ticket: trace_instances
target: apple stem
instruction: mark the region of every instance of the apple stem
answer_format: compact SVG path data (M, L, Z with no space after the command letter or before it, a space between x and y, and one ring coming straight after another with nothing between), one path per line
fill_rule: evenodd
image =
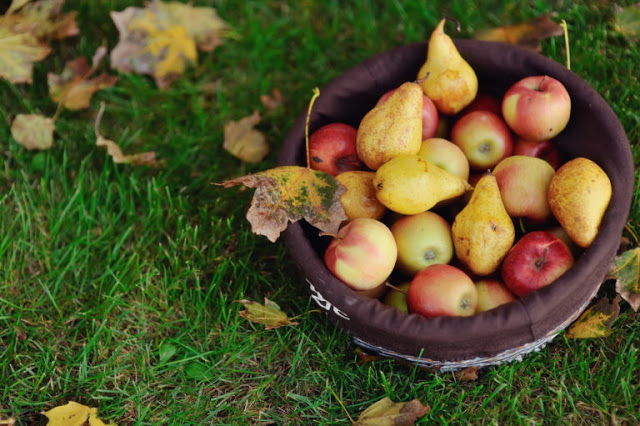
M546 247L544 249L542 258L535 262L535 264L536 268L540 269L544 264L545 263L547 254L549 249L550 248Z
M540 81L539 85L537 89L537 91L542 91L541 87L544 82L545 82L548 77L547 75L544 75L542 79Z
M519 223L520 229L523 234L527 232L524 223L522 216L518 221Z
M306 167L310 169L310 163L309 140L309 124L311 112L314 103L317 98L320 94L320 91L317 87L313 89L313 95L310 101L305 125L305 138L306 160Z
M319 232L318 236L329 236L334 238L339 239L339 236L336 234L328 232Z
M570 62L570 51L569 40L568 29L566 21L563 18L561 21L561 25L563 29L565 42L565 47L567 59L566 66L570 71L571 60Z
M453 17L448 15L445 15L441 18L446 20L453 21L456 25L456 31L459 32L461 31L461 25L460 21Z
M417 84L419 84L425 81L429 77L431 72L429 70L426 75L423 77L414 81Z
M400 288L393 285L388 282L385 282L385 284L388 288L389 287L395 291L397 291L406 295L408 293L406 290L400 289Z

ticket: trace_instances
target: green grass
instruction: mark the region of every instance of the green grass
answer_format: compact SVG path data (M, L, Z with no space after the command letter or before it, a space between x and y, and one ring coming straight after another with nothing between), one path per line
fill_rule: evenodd
M497 0L479 3L466 0L435 2L368 1L195 1L197 5L212 5L233 27L237 37L199 58L199 63L168 89L160 92L148 77L122 74L116 86L97 93L89 110L60 114L54 148L43 153L27 152L10 137L9 122L18 113L53 115L57 106L49 100L45 73L61 71L64 62L79 55L90 57L103 41L113 48L119 36L107 12L143 2L66 0L65 10L78 10L79 37L53 43L53 53L35 67L33 85L12 85L0 80L0 216L0 419L15 416L20 424L45 424L40 412L71 400L99 408L101 418L121 424L346 424L352 418L385 395L402 402L416 397L433 409L421 423L590 424L640 423L639 319L625 304L611 336L590 341L567 341L562 335L546 348L520 361L481 371L478 381L462 382L451 373L435 374L389 360L359 364L351 339L314 309L283 246L252 234L245 216L253 191L217 187L210 184L274 166L278 148L294 120L304 108L316 86L321 86L367 57L392 47L426 39L442 14L460 19L463 38L482 28L515 23L554 11L568 22L571 38L572 68L607 99L625 127L638 165L640 150L640 85L637 78L640 45L617 34L612 25L613 4L603 2L531 1L526 4ZM277 87L287 101L278 111L266 114L259 126L272 143L273 151L261 165L242 165L222 149L223 123L263 109L258 98ZM160 170L116 165L95 143L93 122L101 100L107 105L100 131L129 152L155 150L168 164ZM267 296L292 316L300 314L299 325L268 331L239 317L239 298L260 301ZM543 42L543 54L564 63L564 40L557 38ZM637 193L628 228L638 234L640 223Z

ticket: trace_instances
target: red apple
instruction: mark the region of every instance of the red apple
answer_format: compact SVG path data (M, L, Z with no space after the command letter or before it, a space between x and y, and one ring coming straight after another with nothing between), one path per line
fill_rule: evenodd
M338 278L353 289L362 291L375 289L382 286L393 270L397 259L397 248L394 237L389 228L380 221L369 218L357 218L340 228L337 235L331 242L325 252L324 259L327 268Z
M521 297L533 291L550 284L566 272L574 263L573 255L565 243L553 234L546 231L533 231L524 235L508 252L503 262L501 272L503 281L512 292Z
M500 116L488 111L474 111L463 116L454 123L451 132L451 141L460 147L467 157L472 169L485 171L493 167L504 158L511 155L513 147L512 135L509 129Z
M568 92L561 82L547 75L526 77L515 83L508 89L503 98L502 107L503 116L507 124L516 134L524 139L539 141L551 139L559 134L567 125L570 117L571 109L571 100Z
M420 314L426 317L445 316L470 316L475 313L477 304L477 292L475 284L468 275L456 267L446 264L434 264L422 270L412 279L407 296L407 300L409 312Z
M434 137L438 129L439 121L439 117L438 112L432 100L424 94L423 96L422 123L422 140ZM383 94L378 101L377 104L378 105L386 101L397 89L392 89Z
M502 112L501 107L501 100L497 97L491 93L485 92L479 92L476 96L474 100L463 110L463 115L475 111L487 111L492 112L501 117Z
M563 162L563 156L557 145L552 140L534 141L525 140L519 137L514 144L513 155L523 155L540 158L546 161L556 170L560 167Z
M322 171L335 176L344 171L359 170L363 169L363 165L357 157L356 148L356 138L357 130L352 126L342 123L330 123L314 131L309 138L309 164L312 169Z
M478 301L476 311L476 313L488 311L504 304L512 302L516 299L513 293L500 280L487 278L476 282L476 287L478 294Z

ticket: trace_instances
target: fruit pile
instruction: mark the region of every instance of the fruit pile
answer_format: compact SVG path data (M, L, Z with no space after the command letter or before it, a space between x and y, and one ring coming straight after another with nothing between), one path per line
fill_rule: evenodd
M473 68L461 57L450 37L443 32L444 19L431 34L425 63L418 72L416 82L406 82L383 95L356 128L335 121L312 132L308 146L310 167L334 175L347 189L340 200L348 218L323 253L326 266L341 282L362 294L375 297L401 310L428 316L467 316L492 309L554 282L572 266L575 258L594 241L612 193L609 177L593 160L583 157L567 158L553 141L567 126L571 113L571 97L562 83L549 75L527 77L515 83L503 93L483 92Z

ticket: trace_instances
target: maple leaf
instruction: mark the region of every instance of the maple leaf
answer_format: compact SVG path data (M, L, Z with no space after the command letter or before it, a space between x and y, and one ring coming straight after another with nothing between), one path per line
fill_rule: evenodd
M245 117L238 121L230 121L224 125L224 137L223 148L236 157L243 161L251 163L260 163L269 152L270 148L263 133L253 128L261 121L260 114L255 110L252 115Z
M370 406L362 412L355 424L359 426L388 425L413 425L419 419L425 415L430 411L430 407L424 405L417 399L407 402L395 403L389 397L385 397Z
M540 41L550 37L563 35L564 33L562 26L551 19L550 15L546 14L529 21L517 24L484 30L476 33L475 38L479 40L504 42L521 46L537 52L541 51Z
M566 334L567 339L579 339L604 337L610 334L612 329L612 325L619 316L620 308L619 304L620 296L616 296L611 303L608 298L604 297L586 310L569 328Z
M613 267L609 275L616 280L616 290L622 297L626 301L631 305L632 309L636 312L640 309L640 247L636 247L625 251L620 255L615 258Z
M13 121L11 127L11 133L13 138L20 144L29 150L45 150L50 148L53 143L53 134L55 130L55 124L53 119L35 114L18 114Z
M33 63L42 60L49 55L51 49L37 39L34 35L27 33L19 33L2 26L0 21L0 78L4 78L13 83L32 83L32 75Z
M625 7L616 7L614 14L614 29L623 35L623 36L635 39L640 36L640 3Z
M88 79L93 73L99 64L101 57L107 49L99 49L94 58L91 68L85 58L81 57L67 62L62 73L58 75L50 72L47 75L50 96L54 102L62 104L66 108L70 110L78 110L88 108L93 94L101 89L111 87L117 82L118 77L109 75L105 72L94 78Z
M0 25L10 29L15 32L28 33L43 41L53 39L59 40L71 36L77 35L79 32L76 22L77 12L74 11L66 13L61 12L65 0L42 0L34 2L21 2L13 3L10 9L11 13L8 13L0 17Z
M302 218L315 227L328 234L336 234L341 223L347 218L339 198L347 189L332 176L307 167L297 166L282 166L215 184L226 188L241 184L251 188L256 188L251 204L246 216L252 227L253 232L267 237L270 241L275 242L281 233L287 226L289 222L294 222Z
M265 325L266 330L277 328L282 326L297 325L297 322L293 322L280 308L279 305L265 297L265 302L264 304L244 299L236 302L242 303L245 308L244 311L239 312L239 315L250 321L259 323Z
M68 404L56 407L43 413L48 419L47 426L83 426L88 420L89 426L118 426L114 423L106 424L97 417L97 408L87 406L71 401Z

